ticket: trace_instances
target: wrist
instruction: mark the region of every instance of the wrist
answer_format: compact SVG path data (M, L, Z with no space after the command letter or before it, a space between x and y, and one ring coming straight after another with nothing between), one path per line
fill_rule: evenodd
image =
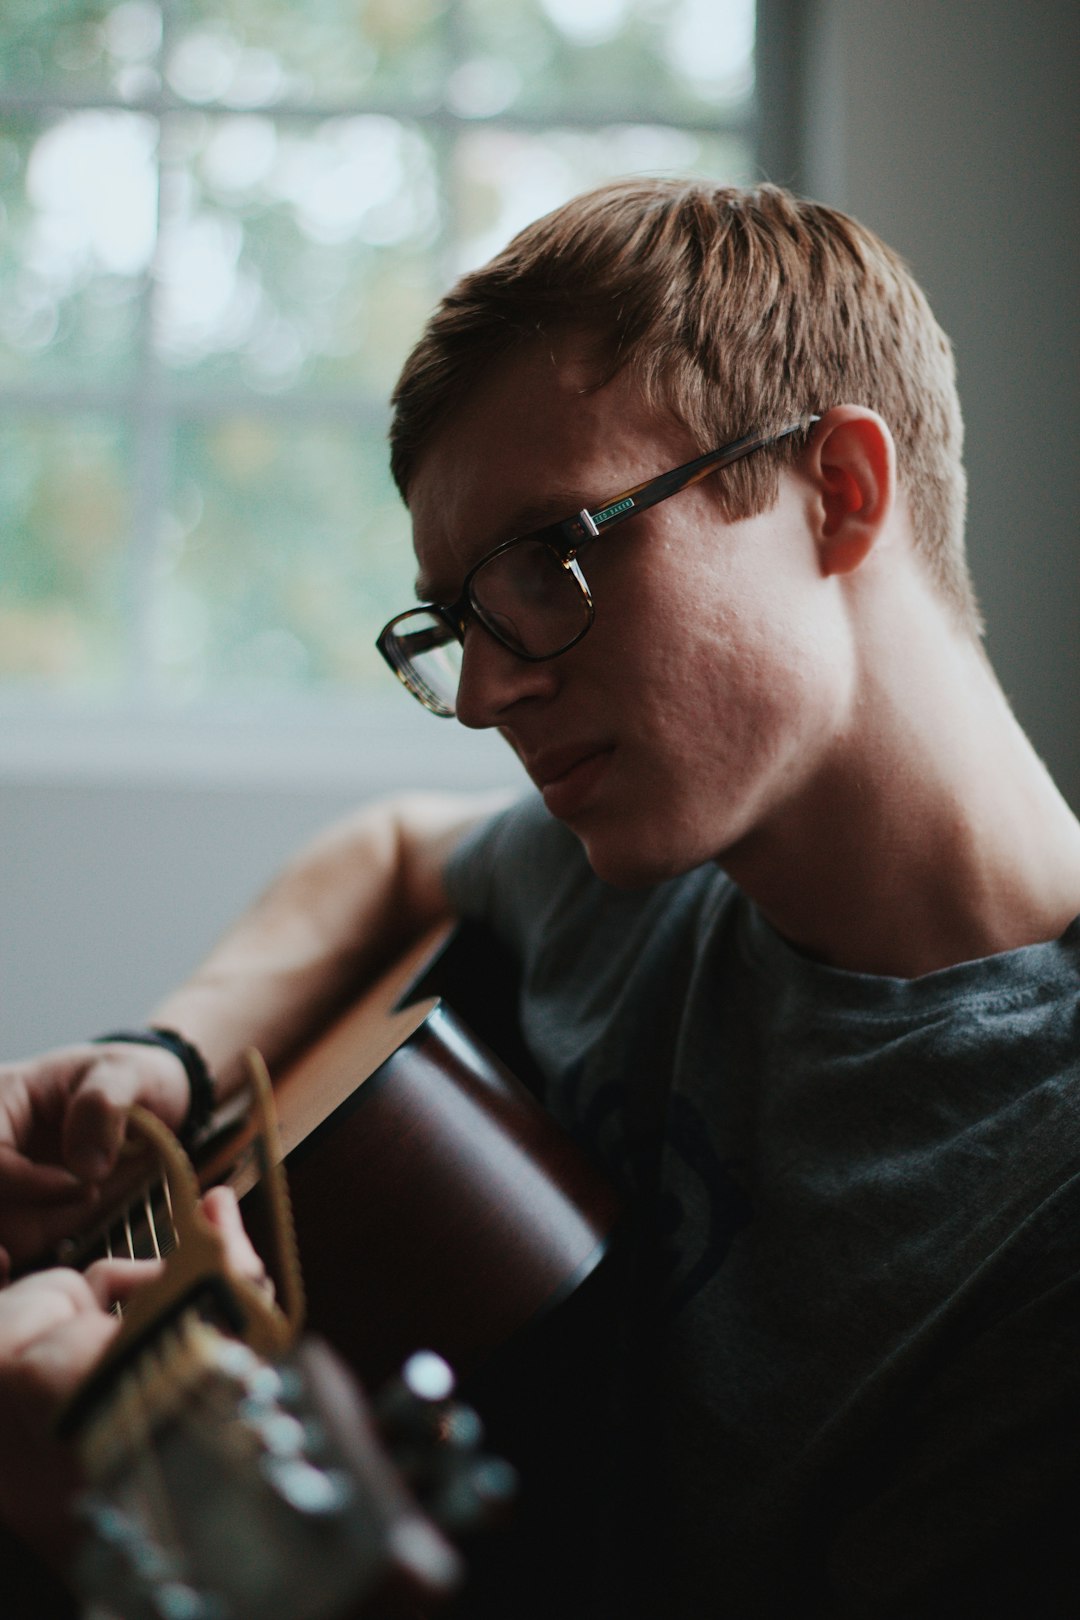
M104 1044L116 1042L152 1046L171 1052L182 1065L187 1079L189 1095L188 1109L177 1132L178 1138L187 1146L199 1137L211 1119L215 1102L214 1078L204 1057L196 1046L175 1030L155 1025L139 1030L115 1031L95 1038L94 1044Z

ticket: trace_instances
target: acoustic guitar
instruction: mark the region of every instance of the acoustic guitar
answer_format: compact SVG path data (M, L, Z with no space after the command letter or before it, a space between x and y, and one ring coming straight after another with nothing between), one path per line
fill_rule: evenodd
M440 1353L464 1376L559 1305L595 1271L609 1248L619 1205L610 1184L438 990L443 983L481 983L491 1004L504 992L489 989L500 965L480 962L477 934L443 928L421 940L329 1027L272 1085L306 1293L308 1320L370 1388L392 1374L419 1343ZM129 1179L103 1219L49 1258L80 1266L100 1252L139 1256L169 1251L169 1219L152 1187ZM224 1116L196 1163L203 1186L227 1179L241 1196L246 1224L261 1252L268 1248L257 1189L266 1171L251 1150L252 1127L244 1099L240 1121Z
M307 1320L369 1390L380 1387L421 1344L437 1352L464 1376L466 1394L482 1412L495 1444L522 1472L524 1500L513 1527L471 1563L464 1617L547 1615L557 1610L589 1537L581 1508L603 1466L603 1442L587 1438L605 1383L605 1354L567 1337L562 1326L589 1312L604 1318L602 1261L612 1243L619 1207L609 1184L456 1010L479 986L484 1007L505 1005L508 990L502 962L480 961L475 935L442 931L420 942L275 1081L274 1091L307 1299ZM109 1219L55 1257L77 1265L101 1252L139 1255L170 1251L170 1222L158 1191L145 1182L130 1186ZM249 1121L221 1118L198 1168L203 1185L227 1178L241 1195L245 1221L262 1253L268 1253L261 1192L267 1168L252 1153ZM289 1277L274 1275L281 1298Z

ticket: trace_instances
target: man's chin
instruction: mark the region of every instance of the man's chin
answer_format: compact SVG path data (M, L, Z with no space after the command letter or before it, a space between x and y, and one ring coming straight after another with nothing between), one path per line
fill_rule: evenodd
M617 834L607 831L573 829L583 847L591 868L598 879L611 887L627 890L637 890L653 887L693 869L698 863L694 861L679 861L673 848L654 849L635 841L625 826Z

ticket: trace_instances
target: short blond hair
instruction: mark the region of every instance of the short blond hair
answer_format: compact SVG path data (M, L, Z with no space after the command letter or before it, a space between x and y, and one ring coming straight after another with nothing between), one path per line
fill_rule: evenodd
M768 185L746 189L658 179L630 179L580 196L526 228L491 263L463 277L441 302L407 361L393 396L390 465L405 496L416 460L432 433L493 361L524 340L566 325L589 329L604 345L604 381L626 366L634 370L646 400L685 423L703 451L747 433L776 429L842 402L877 410L893 433L917 549L959 621L976 634L981 624L964 552L966 481L962 460L963 429L951 346L904 262L870 231L842 213ZM780 470L799 450L791 440L733 466L716 482L726 516L739 519L767 509L777 500Z

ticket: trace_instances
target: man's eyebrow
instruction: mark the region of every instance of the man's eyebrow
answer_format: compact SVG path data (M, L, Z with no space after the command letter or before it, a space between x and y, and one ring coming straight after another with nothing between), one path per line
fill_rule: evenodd
M582 496L580 488L561 488L553 491L541 501L531 501L514 510L483 547L477 550L474 562L510 539L521 537L576 515L584 507L590 505ZM423 575L418 575L415 582L417 601L449 603L459 592L440 596L432 589L426 589L427 582Z

